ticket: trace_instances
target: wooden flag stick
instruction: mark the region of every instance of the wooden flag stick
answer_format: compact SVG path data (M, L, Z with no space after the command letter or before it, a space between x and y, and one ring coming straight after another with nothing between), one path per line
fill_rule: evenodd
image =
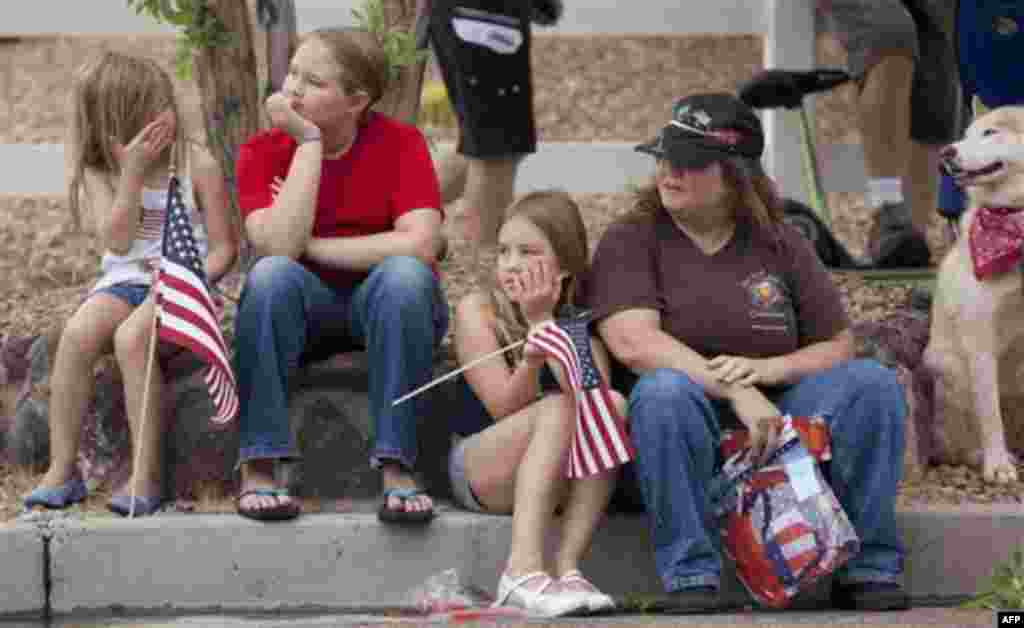
M144 435L150 397L150 386L156 354L159 312L160 308L158 301L154 297L154 311L149 342L145 379L142 397L138 430L134 436L138 443L135 454L135 460L133 464L131 478L137 477L137 472L145 442ZM134 517L136 498L136 483L133 478L130 482L130 502L129 519ZM152 290L156 290L155 281Z
M460 368L436 379L399 398L393 402L393 407L443 382L448 380L488 359L495 357L524 344L527 339L523 339L474 360Z

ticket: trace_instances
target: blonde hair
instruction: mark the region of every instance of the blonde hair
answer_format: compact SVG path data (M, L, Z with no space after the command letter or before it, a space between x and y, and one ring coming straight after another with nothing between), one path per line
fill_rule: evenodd
M731 157L721 161L722 167L722 177L730 192L729 197L735 216L738 220L742 214L747 214L767 233L776 234L776 227L782 222L784 209L782 201L777 192L776 186L757 161L740 157ZM652 182L637 190L633 208L626 216L626 220L649 217L665 211L656 183Z
M527 220L541 231L549 241L561 269L569 275L562 280L562 290L556 308L556 312L567 305L575 305L578 276L587 269L589 258L587 233L578 205L567 192L560 190L541 190L525 195L513 203L505 212L504 219L521 218ZM496 281L495 275L492 271L486 281L491 302L495 316L495 330L498 341L503 346L525 338L529 328L518 306L511 301ZM516 352L516 359L521 358L521 349Z
M306 36L321 42L332 54L342 73L338 80L348 94L362 90L369 96L369 102L363 113L363 120L372 108L387 92L389 80L388 59L383 47L375 35L366 30L355 27L318 28Z
M75 73L70 97L71 123L70 127L71 175L69 190L69 206L77 227L81 228L80 194L83 190L85 169L90 168L108 176L108 183L113 187L113 179L120 176L120 168L114 153L114 143L126 145L160 113L169 109L173 111L177 124L176 131L178 136L172 148L172 162L184 168L185 150L182 120L170 76L153 61L113 51L106 51L84 63Z

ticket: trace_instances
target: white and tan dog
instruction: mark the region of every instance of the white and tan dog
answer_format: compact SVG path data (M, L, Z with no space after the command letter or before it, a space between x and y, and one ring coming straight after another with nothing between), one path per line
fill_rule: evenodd
M1003 107L985 114L970 125L963 140L942 150L943 167L967 192L970 204L960 219L960 235L939 268L932 308L930 338L923 360L935 376L935 416L939 439L938 448L946 462L980 467L986 483L1006 483L1018 480L1013 458L1008 449L1001 398L1024 396L1024 285L1021 262L1022 245L1024 241L1024 107Z

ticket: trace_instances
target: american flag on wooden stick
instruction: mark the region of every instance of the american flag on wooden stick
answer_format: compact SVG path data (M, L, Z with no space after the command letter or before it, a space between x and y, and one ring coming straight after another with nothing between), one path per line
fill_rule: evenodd
M162 244L162 256L156 284L156 293L158 338L186 349L207 365L205 380L215 407L215 413L211 421L219 425L226 424L236 416L239 404L235 379L227 355L226 347L218 322L214 303L210 296L201 258L187 210L181 198L180 184L176 176L171 176Z
M624 420L615 406L608 388L595 364L591 353L588 329L589 313L584 313L545 323L529 336L527 342L533 344L552 357L562 366L575 398L576 410L576 427L571 448L567 473L569 478L581 478L612 469L631 460L635 454Z

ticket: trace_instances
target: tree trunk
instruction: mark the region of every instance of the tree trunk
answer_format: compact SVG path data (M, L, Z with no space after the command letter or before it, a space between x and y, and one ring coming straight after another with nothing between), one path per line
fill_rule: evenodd
M248 0L250 10L255 17L256 26L254 43L261 66L261 76L264 80L266 88L260 98L265 98L271 93L281 89L292 56L298 46L297 23L295 0Z
M259 77L249 11L245 0L206 0L206 9L213 12L235 38L234 45L200 49L194 58L195 76L200 91L202 110L209 148L219 163L228 182L233 209L233 222L244 243L244 231L235 199L234 165L239 145L260 128L262 106L259 91ZM247 249L243 247L243 258Z
M402 69L398 79L397 79L375 108L383 113L412 124L416 123L426 62L425 60ZM425 0L382 0L384 8L386 23L389 30L398 29L413 33L418 19L427 19Z

